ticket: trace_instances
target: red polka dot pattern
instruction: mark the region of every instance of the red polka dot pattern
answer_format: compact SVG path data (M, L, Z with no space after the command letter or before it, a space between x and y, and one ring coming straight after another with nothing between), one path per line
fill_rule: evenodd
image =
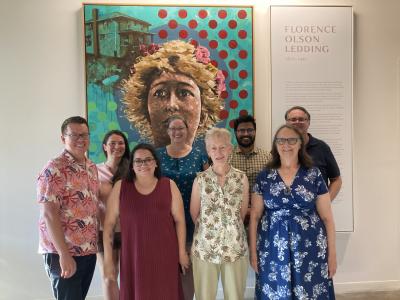
M223 76L224 74L225 79L227 79L229 75L227 71L226 70L222 70Z
M240 10L238 13L238 17L241 19L245 19L247 16L247 14L245 10Z
M220 51L219 52L219 56L222 60L223 59L227 58L228 54L227 51L223 50L222 50Z
M236 69L238 67L238 63L234 60L231 60L229 63L229 67L232 69Z
M227 31L225 30L220 30L218 34L218 35L221 39L225 39L228 35Z
M214 60L213 61L212 59L210 63L216 67L218 68L218 62Z
M168 32L165 30L160 30L158 34L161 39L166 39L168 36Z
M168 15L166 10L162 9L160 11L159 9L158 16L161 18L166 18L167 16Z
M228 98L229 94L227 91L222 91L220 96L223 100L224 99Z
M187 17L187 11L183 9L178 12L179 17L184 19L185 18Z
M214 40L211 40L209 43L210 48L212 49L216 49L218 46L218 41Z
M228 44L231 49L233 49L237 48L238 44L236 40L230 40Z
M179 37L183 39L187 38L188 36L188 32L185 30L180 30L179 33Z
M222 19L225 19L227 16L227 12L224 10L219 10L218 13L218 17Z
M238 82L235 80L231 80L229 83L229 87L232 89L237 89L238 85Z
M191 20L188 22L188 26L192 29L195 29L198 25L197 21L195 20Z
M198 45L198 41L193 39L191 41L190 39L190 43L194 46L197 47Z
M245 39L247 36L247 32L244 30L239 30L238 33L238 37L241 39Z
M247 98L248 94L249 93L245 90L241 90L239 93L239 97L242 99L243 99Z
M208 37L208 34L206 30L200 30L198 34L200 38L205 39Z
M234 20L230 20L228 23L229 28L234 29L237 27L237 22Z
M208 25L211 29L215 29L218 25L217 21L215 20L210 20L208 24Z
M229 106L230 104L230 108L235 109L238 107L238 102L235 100L231 100Z
M239 76L242 80L243 79L247 78L248 74L246 70L242 70L239 72Z
M178 25L178 23L174 20L170 20L168 23L168 27L172 29L176 29Z
M234 120L230 120L229 122L229 126L230 128L234 128Z
M246 110L241 110L239 113L240 116L247 116L248 115L248 111Z
M198 14L200 18L204 19L205 18L208 16L208 12L205 10L200 10Z
M242 59L246 59L248 55L247 51L245 50L240 50L239 53L239 57Z

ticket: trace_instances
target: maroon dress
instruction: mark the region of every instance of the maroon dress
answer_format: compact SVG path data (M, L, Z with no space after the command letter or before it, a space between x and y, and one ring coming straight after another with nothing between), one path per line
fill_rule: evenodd
M174 221L171 212L171 206L172 196L170 186L170 180L166 178L161 178L152 192L147 195L139 194L133 182L122 181L120 197L120 217L122 245L121 249L120 274L120 299L125 300L182 300L183 296L179 273L179 262L178 245Z

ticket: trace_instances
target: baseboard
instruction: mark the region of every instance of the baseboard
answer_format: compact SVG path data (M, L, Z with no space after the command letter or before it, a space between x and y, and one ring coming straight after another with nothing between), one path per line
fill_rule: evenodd
M389 280L387 281L377 281L355 282L349 282L341 283L335 282L334 287L335 285L335 293L338 294L358 292L381 291L389 291L400 290L400 280Z
M400 290L400 280L391 280L387 281L379 281L357 282L353 282L339 283L335 282L335 294L341 294L358 292L381 291L391 291ZM245 294L245 299L254 299L254 287L247 287ZM87 299L90 300L101 300L104 298L101 296L88 296ZM223 300L223 291L218 289L217 300Z

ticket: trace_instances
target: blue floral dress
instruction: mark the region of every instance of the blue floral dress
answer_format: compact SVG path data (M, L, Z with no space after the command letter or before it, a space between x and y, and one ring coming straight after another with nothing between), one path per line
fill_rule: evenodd
M190 201L193 182L196 177L197 173L203 171L203 167L208 161L208 157L205 151L199 147L193 147L190 153L183 157L179 158L174 158L168 155L166 147L163 147L156 150L161 163L161 169L162 175L171 179L176 183L182 195L184 206L187 235L186 241L190 245L193 239L194 225L190 215Z
M262 171L258 176L254 188L255 193L262 195L265 208L258 228L257 241L258 267L259 273L256 277L256 289L255 293L256 299L281 300L285 299L318 300L335 299L332 280L328 279L328 266L327 239L325 227L316 210L316 201L318 196L329 192L318 168L308 168L300 167L289 190L288 190L276 169Z

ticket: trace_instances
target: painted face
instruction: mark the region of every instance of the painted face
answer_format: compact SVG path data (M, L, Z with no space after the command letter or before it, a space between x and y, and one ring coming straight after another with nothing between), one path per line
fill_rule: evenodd
M123 137L117 134L112 134L108 139L105 145L103 143L103 148L106 153L107 153L107 157L113 157L120 158L124 155L125 149L125 143Z
M232 147L230 143L225 139L215 138L211 138L207 140L206 144L207 152L211 159L214 165L215 164L226 164L232 151Z
M79 162L83 162L85 159L85 154L89 147L89 132L88 127L84 124L80 124L70 123L67 127L64 133L61 138L66 150Z
M135 152L134 157L133 165L133 169L137 177L138 176L154 176L154 172L156 167L156 163L154 158L152 154L149 150L145 149L140 149Z
M282 128L278 133L275 140L276 146L279 154L281 158L284 157L291 157L295 156L298 157L298 153L301 147L301 141L299 136L292 130L288 128Z
M256 131L255 130L253 124L250 122L244 122L246 123L241 123L239 124L235 133L238 144L243 147L250 147L254 144Z
M201 105L201 96L199 88L196 84L190 77L181 74L165 73L165 72L151 83L148 96L148 109L154 142L156 147L160 147L169 144L169 137L166 131L166 122L169 117L173 115L180 115L186 120L189 125L186 139L188 144L192 145L200 121Z
M172 121L171 121L167 129L168 135L172 143L186 142L187 137L188 129L185 124L182 120L177 119Z
M307 114L301 110L297 109L294 109L289 113L287 117L286 124L291 125L296 128L300 131L302 135L306 134L310 125L310 121L308 118Z

